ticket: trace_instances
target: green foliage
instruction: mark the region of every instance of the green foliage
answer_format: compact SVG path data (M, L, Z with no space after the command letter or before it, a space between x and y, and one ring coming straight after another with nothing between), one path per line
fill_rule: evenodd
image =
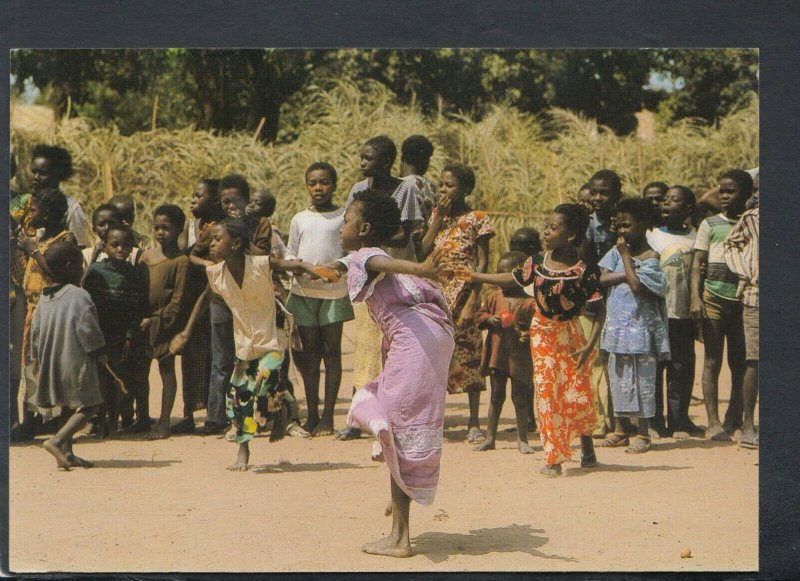
M492 265L505 247L511 231L524 224L540 227L540 217L558 203L574 198L578 189L598 168L609 167L621 174L624 192L636 195L648 181L659 180L686 185L700 192L713 185L726 168L758 166L758 99L754 96L746 107L720 120L718 129L691 119L657 131L655 141L643 141L632 135L620 136L598 122L560 108L537 117L507 105L490 105L482 118L446 113L444 104L432 115L423 115L419 104L401 105L395 94L379 82L345 82L312 93L296 106L296 118L306 122L292 127L297 137L290 142L263 144L245 132L219 133L189 128L138 132L125 136L115 127L95 127L81 118L58 123L54 141L72 151L77 174L62 186L80 201L88 213L106 197L104 177L110 171L114 193L129 193L137 199L139 229L149 230L149 213L156 205L169 201L187 207L196 183L203 177L219 177L233 171L244 174L254 187L268 187L279 199L274 222L286 231L292 216L309 204L303 180L306 167L316 161L329 161L341 175L335 201L343 203L352 184L361 179L358 160L362 142L378 134L387 134L399 145L409 134L420 133L429 137L436 147L428 174L434 181L449 158L467 162L476 170L477 186L469 201L473 207L489 210L499 234L492 246ZM11 137L21 168L17 178L20 191L28 191L27 159L38 138L18 131Z

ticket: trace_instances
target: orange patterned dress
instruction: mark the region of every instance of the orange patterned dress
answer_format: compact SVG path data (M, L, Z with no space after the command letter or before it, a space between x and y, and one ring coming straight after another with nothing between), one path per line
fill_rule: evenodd
M442 290L450 309L455 327L455 348L451 362L448 383L448 394L486 390L485 381L480 372L482 352L482 334L475 323L459 327L457 323L471 291L470 283L455 278L442 284ZM443 218L442 225L435 239L436 248L448 242L451 246L443 265L449 267L464 265L471 269L476 269L478 254L478 240L484 237L491 237L495 234L488 215L481 211L472 211L460 216Z
M585 304L603 300L597 267L587 267L582 261L564 270L549 269L546 265L548 253L543 260L534 262L530 257L523 266L512 271L514 278L536 302L536 309L530 325L531 349L534 367L534 379L541 441L548 465L558 464L572 457L570 443L576 436L592 435L596 421L591 380L592 357L578 368L570 355L588 342L577 317Z

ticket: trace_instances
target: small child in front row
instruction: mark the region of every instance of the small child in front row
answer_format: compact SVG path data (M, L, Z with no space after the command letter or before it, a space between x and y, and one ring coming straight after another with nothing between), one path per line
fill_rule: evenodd
M506 383L511 379L511 397L515 410L518 439L517 446L521 453L530 454L534 452L527 439L529 393L532 389L532 362L529 343L528 331L534 308L534 301L526 296L520 286L495 291L489 294L476 315L476 322L479 328L488 330L483 349L481 364L481 374L490 376L491 394L488 415L488 432L486 440L475 448L476 451L494 450L498 424L506 394ZM528 259L524 253L511 251L501 256L497 266L497 273L510 273Z
M134 243L133 233L127 225L119 222L109 224L103 231L102 241L105 258L92 263L84 276L83 287L90 295L96 307L106 345L103 352L107 355L109 369L100 369L101 385L106 408L99 418L97 434L101 437L116 435L118 418L122 410L120 406L123 394L115 379L120 376L125 384L129 384L130 370L128 359L135 347L134 342L140 337L139 326L147 310L147 273L143 265L134 265L129 262ZM123 427L128 427L132 422L132 407L129 412L123 414Z
M242 219L229 218L213 227L210 252L214 264L205 268L211 290L221 296L232 313L236 361L226 399L226 411L236 428L235 440L239 443L237 461L227 469L235 471L247 471L250 454L249 442L255 435L258 425L254 416L260 398L271 400L269 411L284 410L281 400L288 399L285 392L279 392L280 369L289 334L277 324L272 272L276 270L307 273L313 276L313 267L304 262L287 262L267 256L253 256L246 253L250 239L247 226ZM273 435L277 429L277 420Z
M41 408L64 407L61 417L63 423L56 434L44 442L43 447L56 458L58 468L67 471L76 466L91 467L92 463L74 455L72 447L73 437L99 410L103 402L98 374L98 365L105 363L106 356L100 354L105 342L99 323L96 309L89 294L78 286L82 274L83 258L80 249L73 243L58 240L46 250L43 256L55 284L44 288L32 321L31 332L31 356L37 367L38 386L32 402ZM75 410L71 416L67 410Z
M579 257L578 251L587 230L589 218L582 207L576 204L561 204L555 208L546 221L543 238L548 251L538 262L532 257L510 273L482 274L456 268L456 276L504 287L518 285L534 298L536 305L530 325L531 345L541 438L546 464L539 472L547 476L559 476L562 472L561 464L572 457L570 442L579 435L581 444L581 468L591 468L598 465L591 435L596 419L590 377L590 365L605 316L605 311L597 266L583 262ZM577 318L585 305L597 305L597 315L587 338Z
M652 225L652 207L648 201L640 198L623 199L616 207L617 244L597 263L601 270L600 284L611 287L608 298L607 315L601 338L601 348L609 354L607 366L615 417L638 418L638 433L625 451L629 453L644 453L650 449L649 424L655 413L655 391L658 360L668 359L670 354L667 315L665 300L667 282L660 264L659 255L648 244L646 236L648 228ZM621 421L617 421L614 433L597 445L601 447L615 447L624 445L628 441Z

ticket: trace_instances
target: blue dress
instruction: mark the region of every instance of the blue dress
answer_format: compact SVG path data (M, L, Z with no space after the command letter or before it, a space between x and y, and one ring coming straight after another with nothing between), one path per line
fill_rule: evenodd
M615 415L647 418L655 416L655 390L657 361L669 359L670 353L667 312L665 302L666 278L656 257L643 260L632 258L633 264L638 278L644 288L635 294L626 282L611 287L607 302L607 316L601 337L601 348L609 353L608 368L609 380ZM612 248L597 265L601 268L613 272L624 272L624 264L621 256L616 248Z

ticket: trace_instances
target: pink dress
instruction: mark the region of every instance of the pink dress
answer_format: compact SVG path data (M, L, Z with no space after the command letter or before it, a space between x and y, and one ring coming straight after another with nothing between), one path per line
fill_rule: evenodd
M372 459L386 462L394 480L410 498L422 504L432 504L438 481L442 447L445 401L449 366L454 347L452 320L445 300L440 290L430 282L413 276L370 272L364 267L369 257L389 255L379 248L362 248L351 257L347 278L349 294L353 303L364 302L383 333L382 353L384 369L376 379L364 385L353 397L347 421L348 425L369 429L377 437Z

